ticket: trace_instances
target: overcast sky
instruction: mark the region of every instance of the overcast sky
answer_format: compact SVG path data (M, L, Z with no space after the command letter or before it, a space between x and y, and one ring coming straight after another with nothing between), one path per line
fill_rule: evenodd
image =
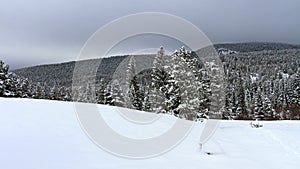
M141 12L164 12L179 16L191 22L203 31L213 43L239 42L260 41L284 42L296 44L300 44L300 0L117 0L50 0L46 1L40 0L1 0L0 9L0 59L11 65L12 69L39 64L60 62L64 61L75 60L82 46L91 35L102 26L113 20L126 15ZM156 47L152 45L143 44L143 47ZM162 44L157 44L157 48L161 45Z

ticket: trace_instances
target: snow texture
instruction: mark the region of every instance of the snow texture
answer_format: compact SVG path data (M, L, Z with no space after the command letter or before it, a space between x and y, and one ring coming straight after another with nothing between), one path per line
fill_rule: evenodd
M148 159L135 160L115 156L105 151L98 147L89 139L81 128L78 122L73 103L54 101L23 99L0 98L0 137L0 169L72 169L92 169L96 168L111 169L117 168L128 169L140 168L147 169L167 169L165 168L180 169L184 168L193 169L211 169L209 168L224 169L280 169L284 168L293 169L299 168L300 164L300 121L276 121L260 122L264 126L260 128L252 128L249 121L221 121L221 122L214 136L200 149L199 142L201 133L204 127L205 122L197 122L187 137L176 147L163 155ZM154 123L147 129L144 127L141 132L138 127L132 126L137 124L130 124L120 118L116 118L117 114L114 108L110 106L99 105L99 110L104 110L103 113L110 125L115 126L115 130L125 135L145 138L149 134L155 135L168 129L174 122L175 117L164 115Z

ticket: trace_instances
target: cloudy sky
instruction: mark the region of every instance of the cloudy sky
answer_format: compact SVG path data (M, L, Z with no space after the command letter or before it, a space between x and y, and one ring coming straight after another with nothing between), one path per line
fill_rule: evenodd
M299 20L300 14L300 0L147 0L49 0L45 1L37 0L1 0L0 9L0 59L11 65L12 69L39 64L60 62L64 61L75 60L81 48L89 37L102 26L118 18L123 16L140 12L163 12L179 16L191 22L203 31L213 43L239 42L260 41L284 42L296 44L300 44L300 24ZM159 47L160 44L131 43L134 44L142 44L142 47ZM162 40L162 44L168 42Z

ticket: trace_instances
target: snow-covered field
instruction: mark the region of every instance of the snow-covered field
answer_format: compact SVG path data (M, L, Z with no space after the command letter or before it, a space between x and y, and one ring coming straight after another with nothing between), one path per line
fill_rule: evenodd
M163 155L147 159L141 159L137 160L119 157L113 155L103 150L94 144L86 135L79 124L74 107L74 103L40 100L0 98L0 169L100 169L121 168L152 169L156 168L167 169L188 169L192 168L199 169L208 169L212 168L221 169L295 169L300 167L300 121L283 121L261 122L264 126L263 128L251 128L248 121L222 121L214 136L203 147L201 152L199 146L199 139L205 122L197 122L187 137L176 147ZM174 122L174 117L164 116L148 128L144 124L139 128L131 124L122 121L113 107L99 105L99 109L104 110L103 115L113 129L130 137L137 137L135 138L147 137L147 133L151 135L157 135L171 127ZM211 155L204 153L210 151Z

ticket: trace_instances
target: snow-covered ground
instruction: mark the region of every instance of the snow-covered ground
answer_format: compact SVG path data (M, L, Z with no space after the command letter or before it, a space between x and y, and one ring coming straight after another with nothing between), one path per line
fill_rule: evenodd
M176 147L163 155L147 159L141 159L137 160L119 157L106 152L97 146L88 138L78 122L74 107L74 103L40 100L0 98L0 169L101 169L120 168L124 169L131 168L142 169L167 168L174 169L193 168L197 169L201 168L206 169L214 168L219 169L295 169L300 167L300 121L283 121L261 122L264 126L263 128L251 128L248 121L222 121L214 136L203 147L201 152L199 146L199 139L205 122L197 122L187 137ZM136 138L147 137L147 133L151 135L156 135L171 127L174 122L174 118L169 116L164 116L156 122L149 128L145 125L140 125L141 128L125 123L118 115L113 107L99 105L99 109L104 110L103 115L113 128L121 134ZM204 153L210 151L211 155Z

